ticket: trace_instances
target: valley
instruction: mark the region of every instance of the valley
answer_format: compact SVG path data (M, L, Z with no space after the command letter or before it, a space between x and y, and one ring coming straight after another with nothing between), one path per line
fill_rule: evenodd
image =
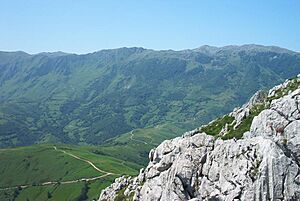
M1 179L0 188L0 196L1 200L58 200L62 199L69 200L77 200L81 195L81 189L86 188L85 196L90 200L97 198L101 189L112 183L113 179L123 174L133 175L137 175L137 170L140 166L133 163L122 161L111 157L98 155L94 154L90 151L91 147L81 147L62 145L35 145L28 147L21 147L13 149L0 149L1 156L0 159L1 164L0 169L0 175ZM61 195L70 196L65 198ZM48 195L50 192L51 198Z
M29 145L43 143L62 143L82 145L101 145L107 140L136 129L151 127L162 124L172 124L188 122L198 126L230 111L235 107L247 101L253 93L260 89L266 89L287 79L297 75L300 62L299 53L273 46L249 45L241 46L227 46L223 47L203 46L195 49L178 51L168 50L157 51L143 48L123 48L108 50L103 50L87 54L28 54L24 52L0 52L0 148Z
M0 201L300 201L300 1L245 1L153 0L149 1L127 0L56 1L52 0L34 1L2 0L0 7Z
M218 116L222 116L248 100L253 93L260 89L266 89L290 77L294 77L299 73L300 59L299 53L272 46L245 45L243 46L228 46L219 48L206 46L191 50L177 51L157 51L140 48L125 48L106 50L84 55L66 54L40 54L32 55L21 52L0 52L0 165L0 200L40 201L70 200L74 201L89 200L97 200L101 191L111 184L117 178L123 175L137 176L141 167L147 166L149 151L165 140L181 136L184 132L197 128ZM253 108L248 119L236 130L229 126L228 135L223 136L222 139L240 138L243 132L249 130L250 122L263 108ZM227 124L232 122L232 117L224 116L200 129L211 135L217 135Z
M138 129L132 131L119 137L109 140L104 144L100 146L80 146L57 144L42 144L16 148L0 149L0 163L2 164L0 168L0 177L5 179L0 184L0 200L56 200L60 199L65 200L79 200L82 190L85 189L85 195L88 200L96 199L99 195L100 191L112 183L114 179L122 175L130 175L134 176L138 174L138 170L148 162L148 153L153 147L158 145L161 141L175 137L187 130L182 128L193 126L186 123L176 125L168 124L158 125L152 128ZM50 199L47 194L51 195ZM15 174L16 170L19 174Z

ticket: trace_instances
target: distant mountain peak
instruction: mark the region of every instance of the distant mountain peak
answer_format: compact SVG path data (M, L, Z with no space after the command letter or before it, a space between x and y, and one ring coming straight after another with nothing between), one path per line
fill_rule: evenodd
M56 57L69 55L69 53L66 53L61 51L58 51L54 52L42 52L35 55L42 55L52 57Z
M222 114L238 104L244 102L251 94L259 89L270 87L289 77L297 75L300 70L300 55L265 51L253 53L252 49L268 49L268 47L251 45L243 46L229 46L223 47L203 46L195 50L185 50L181 51L165 50L158 51L136 47L105 50L88 54L69 54L61 52L43 53L32 55L21 52L0 52L0 113L4 113L7 118L0 126L1 136L5 136L5 140L0 140L0 147L4 147L37 143L49 133L60 141L70 143L101 143L110 138L137 128L142 128L167 122L187 121L199 123L209 121L217 115ZM53 110L51 106L55 105L55 116L52 116ZM239 53L247 48L252 50ZM212 103L218 107L211 107Z
M201 52L204 53L209 54L213 54L220 51L228 51L237 52L241 51L254 52L268 52L287 53L297 53L293 51L283 48L276 46L269 46L254 44L245 44L243 45L230 45L219 47L207 45L200 46L199 48L193 49L193 51Z
M81 54L62 52L63 51L47 52L43 52L34 54L30 54L23 51L0 51L0 54L7 54L14 55L29 56L42 55L52 57L56 57L70 55L86 55L104 53L110 52L111 53L125 53L123 52L132 53L140 53L145 51L168 52L191 52L189 51L200 52L206 54L214 54L220 51L230 51L234 52L235 51L240 52L238 51L243 51L254 52L252 51L261 52L268 51L280 53L293 53L300 54L296 52L288 49L277 46L270 46L254 44L244 44L242 45L229 45L223 46L217 47L219 46L203 45L194 49L185 49L176 51L171 49L157 50L149 49L142 47L124 47L109 49L102 49L94 52Z

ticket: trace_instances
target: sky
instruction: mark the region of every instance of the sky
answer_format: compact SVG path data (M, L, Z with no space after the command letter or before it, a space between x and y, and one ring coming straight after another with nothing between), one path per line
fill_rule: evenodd
M0 51L23 51L31 53L61 51L80 54L97 51L103 49L109 49L123 47L141 47L158 50L165 49L179 50L196 48L202 45L220 46L250 44L274 45L300 52L300 0L190 0L57 0L0 0Z

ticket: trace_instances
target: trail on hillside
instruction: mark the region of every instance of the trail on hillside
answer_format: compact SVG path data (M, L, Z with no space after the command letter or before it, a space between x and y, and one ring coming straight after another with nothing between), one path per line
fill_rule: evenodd
M131 134L130 139L137 142L142 143L147 145L148 143L144 141L136 139L134 139L134 135L133 131L135 130L133 130L129 133Z
M8 190L20 188L22 189L33 186L43 186L59 184L70 184L80 182L85 182L83 181L89 182L87 181L92 181L100 179L109 175L112 175L109 173L99 176L90 178L83 178L74 180L64 181L51 181L45 182L38 184L34 185L30 184L24 185L14 186L12 187L0 188L0 190Z
M69 184L86 181L86 182L91 181L97 180L110 175L118 175L118 174L110 172L105 171L99 168L92 162L86 159L84 159L71 153L67 152L64 150L57 149L56 145L55 147L54 145L53 147L55 151L59 151L76 159L84 162L89 164L91 166L97 171L101 173L103 173L105 174L100 176L88 178L83 178L66 181L49 181L34 185L37 186L42 186L60 184ZM23 189L28 187L35 186L31 184L27 184L25 185L20 185L11 187L1 188L0 189L1 190L8 190L20 188Z
M102 170L99 168L92 162L86 159L80 158L80 157L68 152L67 152L64 150L57 149L57 147L55 146L52 147L57 151L63 152L63 153L68 155L76 159L87 163L95 169L96 171L110 175L114 174L116 173L113 173Z

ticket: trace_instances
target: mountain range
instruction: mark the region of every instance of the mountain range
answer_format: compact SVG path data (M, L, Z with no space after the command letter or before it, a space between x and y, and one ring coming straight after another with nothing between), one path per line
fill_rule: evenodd
M102 144L112 138L139 128L153 127L167 123L180 123L182 129L189 129L198 125L208 122L218 116L231 111L234 107L243 103L257 90L268 88L298 74L300 70L300 54L289 50L272 46L245 45L219 47L205 46L195 49L178 51L168 50L158 51L140 48L124 48L100 51L81 55L58 52L52 53L29 54L22 52L0 52L0 147L9 147L42 143L97 144Z

